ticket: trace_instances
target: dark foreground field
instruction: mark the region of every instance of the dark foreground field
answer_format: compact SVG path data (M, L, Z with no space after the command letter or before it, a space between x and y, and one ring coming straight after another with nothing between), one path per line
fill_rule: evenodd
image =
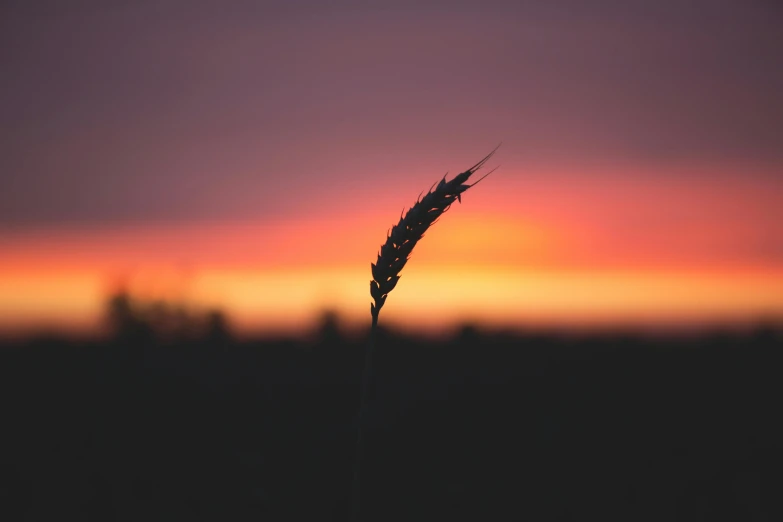
M647 340L630 336L579 338L486 335L467 329L459 337L436 343L384 334L378 345L365 460L363 510L366 520L659 520L783 520L783 423L781 417L783 338L778 330L762 329L745 335L715 334L695 338ZM121 330L114 341L89 344L44 339L0 348L0 520L188 520L348 520L362 341L347 341L327 325L316 342L233 342L218 329L201 339L159 341L143 328Z

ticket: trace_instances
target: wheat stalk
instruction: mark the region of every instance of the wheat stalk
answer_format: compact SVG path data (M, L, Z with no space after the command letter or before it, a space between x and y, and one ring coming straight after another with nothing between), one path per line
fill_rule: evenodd
M380 249L376 262L370 264L373 278L370 282L370 294L374 301L371 305L372 327L365 357L365 365L362 376L362 384L357 425L357 441L354 468L353 495L353 512L354 520L359 521L360 476L363 447L363 427L367 409L367 394L372 366L372 359L379 312L385 303L389 293L394 289L400 278L400 273L409 259L413 249L424 234L455 201L461 202L461 195L494 171L494 169L472 184L466 183L472 175L484 165L497 151L498 146L472 167L446 182L445 177L431 187L427 194L422 198L420 194L416 202L389 231L385 242Z

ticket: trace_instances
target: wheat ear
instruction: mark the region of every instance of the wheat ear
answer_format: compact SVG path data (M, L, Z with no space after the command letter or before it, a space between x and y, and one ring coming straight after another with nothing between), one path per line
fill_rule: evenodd
M430 189L424 197L419 199L389 232L385 243L381 246L376 263L371 263L371 270L373 278L370 282L370 293L375 302L371 304L371 314L375 321L389 294L396 286L400 278L400 272L408 261L413 249L424 234L452 204L456 200L461 202L461 194L480 181L482 178L472 184L467 184L468 179L490 159L498 147L472 167L447 182L444 178Z
M365 356L365 366L363 370L359 412L357 422L357 441L354 468L353 493L353 516L355 521L359 521L360 474L363 449L363 425L367 410L367 394L372 368L372 357L379 313L389 294L396 286L400 278L400 273L409 259L413 249L424 234L455 201L461 202L461 195L494 171L494 169L472 184L466 183L472 175L484 165L497 151L498 145L495 149L473 166L447 182L445 177L433 185L424 197L419 196L416 202L387 233L387 239L380 249L376 262L370 264L373 278L370 282L370 294L374 301L371 305L372 326Z

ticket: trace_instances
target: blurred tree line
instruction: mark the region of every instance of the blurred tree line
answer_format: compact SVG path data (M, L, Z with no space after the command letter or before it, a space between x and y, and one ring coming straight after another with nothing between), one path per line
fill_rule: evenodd
M221 345L229 343L233 339L225 313L215 309L201 313L195 312L182 303L172 303L161 300L149 301L132 298L129 293L122 291L112 296L107 300L106 318L111 336L115 339L133 343L146 342L172 343L202 340L211 344Z
M783 430L778 418L783 388L783 334L773 322L742 333L723 329L698 335L649 337L628 332L587 335L493 332L467 326L448 339L425 339L382 328L378 340L370 398L362 504L366 520L692 520L782 520ZM0 345L0 520L348 520L359 386L365 337L344 335L337 314L326 312L311 337L243 340L233 335L223 314L132 298L122 291L107 302L108 339L81 341L50 336Z

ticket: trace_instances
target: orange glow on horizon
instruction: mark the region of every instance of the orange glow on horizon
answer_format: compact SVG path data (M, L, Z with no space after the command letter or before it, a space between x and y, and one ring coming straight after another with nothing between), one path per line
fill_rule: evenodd
M783 211L776 201L777 177L763 183L716 177L713 183L671 176L666 183L644 183L614 174L600 183L586 175L569 184L558 172L525 187L525 177L507 174L466 194L464 205L457 204L430 230L416 248L382 314L383 320L415 329L437 329L465 320L497 325L543 324L570 325L748 320L757 317L783 317L783 248L777 243L783 235ZM46 324L76 330L94 327L102 315L105 298L121 283L138 297L181 301L196 307L222 307L240 330L302 330L324 309L335 309L349 321L362 325L369 315L369 266L396 217L383 202L378 209L358 216L348 212L257 223L195 223L0 231L0 329L11 330Z
M409 268L382 311L383 320L414 330L442 330L464 320L499 326L563 325L684 324L689 322L740 321L783 316L783 272L748 272L540 271L525 271L467 266L443 268L422 264ZM367 274L361 268L320 270L315 267L261 271L233 270L205 270L191 274L186 283L161 280L157 288L181 288L181 292L153 294L142 279L128 281L128 288L133 295L181 300L198 309L219 307L227 311L235 326L244 332L269 330L298 331L309 326L324 309L337 310L348 322L359 326L368 320ZM65 274L43 278L0 277L0 326L6 329L39 324L35 319L59 326L94 327L102 314L107 287L100 276Z

